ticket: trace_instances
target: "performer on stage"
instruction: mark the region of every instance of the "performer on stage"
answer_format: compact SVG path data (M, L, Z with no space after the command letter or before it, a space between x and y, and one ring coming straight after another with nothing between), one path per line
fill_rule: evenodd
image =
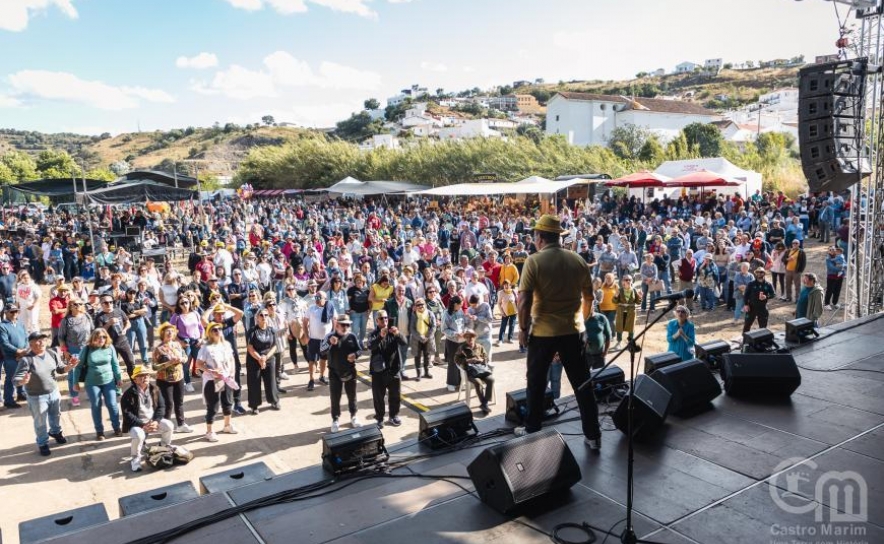
M598 411L593 394L588 388L582 391L576 390L590 375L581 349L585 339L584 321L593 302L592 277L586 262L577 254L560 246L560 235L565 232L556 216L543 215L534 226L534 242L539 251L526 260L521 277L518 322L520 326L520 342L528 346L527 369L527 408L526 425L516 429L516 436L539 431L542 426L548 371L554 356L558 351L569 381L574 389L581 417L586 444L595 451L601 447L601 436L598 421Z

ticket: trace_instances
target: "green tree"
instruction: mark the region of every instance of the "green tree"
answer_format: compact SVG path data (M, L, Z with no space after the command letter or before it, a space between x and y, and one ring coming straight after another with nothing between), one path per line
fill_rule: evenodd
M646 140L638 154L639 160L650 165L656 166L665 161L666 153L658 138L653 135Z
M10 168L4 163L0 161L0 184L4 184L3 185L17 182L18 180L15 175L11 168Z
M4 164L12 173L15 181L30 181L38 179L40 176L37 170L37 164L31 156L21 151L9 151L0 158L0 163Z
M364 110L376 110L380 108L380 102L374 98L370 98L364 101Z
M114 180L118 177L115 173L108 169L104 168L99 168L90 170L86 174L86 178L100 180L109 182Z
M721 156L724 140L720 130L715 125L697 122L689 124L682 130L690 147L696 147L701 157L716 157Z
M270 115L264 115L261 119L263 123L267 126L271 126L275 124L275 120L274 116Z
M335 131L335 135L343 139L351 141L360 141L375 134L379 134L383 129L383 123L379 120L372 120L371 115L365 111L352 114L348 119L338 122Z
M499 87L498 92L500 96L504 96L509 95L513 93L513 87L509 85L504 85Z
M60 179L80 175L81 170L72 157L66 151L49 149L40 152L37 157L36 162L37 169L41 176L45 178L53 178Z
M683 131L680 131L678 136L666 144L666 160L682 160L696 158L695 150L691 148Z
M533 89L528 93L533 95L538 102L542 104L546 104L550 99L552 95L548 90L541 88Z
M631 124L625 124L625 125L617 127L611 132L608 142L608 146L618 157L628 160L636 160L646 141L651 137L651 133L648 129Z

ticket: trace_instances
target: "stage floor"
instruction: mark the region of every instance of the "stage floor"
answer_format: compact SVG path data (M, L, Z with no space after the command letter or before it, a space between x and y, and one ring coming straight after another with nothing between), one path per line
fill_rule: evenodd
M802 373L802 385L788 402L762 402L721 396L712 403L715 408L690 418L668 417L665 430L653 442L636 444L635 525L639 537L670 543L884 543L884 318L841 324L823 338L793 351ZM195 543L421 543L549 542L549 537L527 526L548 532L561 522L584 522L620 533L625 515L626 485L626 439L605 416L602 452L591 453L582 441L579 422L549 423L562 432L581 467L583 480L565 494L513 518L500 515L477 499L468 480L427 480L408 477L392 479L375 478L334 484L344 489L299 502L264 507L182 536L174 542ZM204 496L190 502L110 522L50 541L56 543L128 542L227 507L328 478L318 465L224 493ZM505 439L495 438L475 447L411 462L393 473L466 476L466 467L485 446ZM389 445L393 461L429 451L412 441ZM479 421L480 432L508 426L501 416ZM574 409L558 419L577 416ZM853 501L844 501L851 488ZM566 538L580 540L573 532Z

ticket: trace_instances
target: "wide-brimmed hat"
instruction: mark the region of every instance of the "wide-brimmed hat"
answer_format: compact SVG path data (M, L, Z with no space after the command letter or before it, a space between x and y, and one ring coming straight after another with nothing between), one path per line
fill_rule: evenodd
M166 329L171 329L175 330L177 335L177 327L170 323L166 322L161 324L157 329L156 336L161 339Z
M473 329L467 329L462 333L464 337L469 336L477 337L477 332Z
M566 231L562 228L560 220L554 216L549 214L544 214L534 225L533 230L560 234Z
M343 325L349 325L352 323L349 317L345 315L341 316L342 317L337 318L337 323Z
M134 380L137 377L141 375L151 375L152 373L151 369L145 365L135 365L130 375L130 379Z
M205 332L205 337L208 338L211 332L216 329L223 329L223 324L215 322L212 322L206 327Z

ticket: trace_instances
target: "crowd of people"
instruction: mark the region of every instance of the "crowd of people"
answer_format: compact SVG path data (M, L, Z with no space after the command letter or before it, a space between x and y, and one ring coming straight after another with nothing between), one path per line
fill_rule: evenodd
M357 361L364 354L371 383L374 424L399 426L402 381L439 380L452 392L469 380L486 415L493 388L494 352L502 343L515 343L527 357L529 414L524 433L540 429L542 393L548 386L558 393L563 370L574 385L634 338L637 315L658 310L658 297L685 288L696 293L678 306L665 334L671 350L684 359L692 357L696 338L691 311L727 312L746 329L766 326L770 301L793 302L797 316L819 321L824 311L838 308L844 273L849 206L840 195L817 195L790 201L782 194L760 193L750 196L699 193L650 202L608 194L592 201L564 201L557 215L542 215L537 201L479 198L464 201L251 199L213 201L183 213L148 212L143 209L103 209L98 216L77 211L27 208L4 214L0 250L0 299L5 303L0 331L4 378L3 402L11 410L25 400L33 415L39 452L49 456L49 439L66 442L58 421L63 400L53 376L66 373L68 404L75 409L86 391L97 441L105 439L105 409L115 436L131 435L133 470L140 470L146 434L156 433L169 445L173 433L192 433L183 399L198 385L205 400L205 440L239 432L231 418L279 409L286 382L306 364L308 392L327 386L334 432L341 428L341 400L346 393L350 426L360 427L356 399ZM807 270L806 244L811 238L830 245L826 261L825 293L821 278ZM588 445L601 445L593 398L577 394ZM169 256L158 261L137 254L145 247L183 248L188 260L177 267ZM129 226L141 228L142 244L128 248L115 245L108 234ZM49 335L39 324L43 309L50 311ZM224 421L216 432L215 420L219 407ZM44 300L41 284L50 285L48 301ZM123 393L124 373L131 383Z

